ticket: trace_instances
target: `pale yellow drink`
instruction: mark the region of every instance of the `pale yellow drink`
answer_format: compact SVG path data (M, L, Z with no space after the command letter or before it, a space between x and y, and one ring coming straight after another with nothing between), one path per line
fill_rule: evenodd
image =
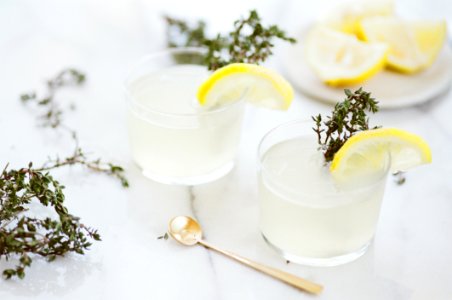
M297 136L297 123L279 129L272 134L278 135L274 143L267 143L261 154L259 179L260 223L261 231L266 241L288 259L297 262L312 265L334 265L344 263L354 259L363 254L373 237L375 232L386 181L387 168L345 185L337 183L332 176L322 154L318 149L315 133ZM278 130L289 130L292 125L294 132L284 139ZM271 132L265 139L272 139Z
M193 65L172 65L153 71L149 72L128 80L126 87L129 100L128 119L129 138L133 159L142 170L144 175L159 182L179 184L196 184L210 181L222 176L232 168L237 147L239 142L243 107L242 100L220 108L208 111L199 106L196 96L196 92L200 84L210 75L205 66Z

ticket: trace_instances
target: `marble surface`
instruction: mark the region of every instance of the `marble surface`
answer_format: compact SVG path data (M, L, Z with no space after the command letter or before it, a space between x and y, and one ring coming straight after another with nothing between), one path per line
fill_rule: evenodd
M373 118L374 124L400 127L422 135L430 143L433 154L433 164L409 172L405 186L388 183L375 241L367 253L354 262L339 267L319 268L288 264L264 244L257 229L256 168L256 144L267 130L283 121L307 117L318 112L327 113L331 108L297 93L293 107L285 113L248 108L236 168L227 176L213 183L194 187L179 187L162 185L143 178L130 159L128 146L121 84L128 65L143 55L164 47L164 28L159 16L164 13L210 20L213 30L225 28L242 12L257 7L267 21L288 24L290 20L309 20L332 1L301 2L291 1L169 1L24 1L2 0L0 4L0 165L23 166L31 160L37 163L45 161L47 155L71 153L72 143L63 133L38 128L31 109L24 108L17 99L20 93L42 86L43 79L51 76L64 67L74 66L88 73L88 84L82 89L66 90L60 94L61 102L76 104L76 110L65 115L67 123L78 130L83 149L125 165L131 184L130 189L122 189L117 182L107 177L90 174L76 167L55 171L54 175L67 185L67 206L87 224L99 229L104 240L93 245L86 255L69 255L52 263L36 258L24 280L0 280L0 299L253 299L313 299L315 298L200 247L185 248L172 241L157 240L166 230L167 222L172 216L184 214L196 217L203 226L206 239L216 245L264 263L324 284L326 291L316 299L452 299L452 254L452 124L449 119L452 108L452 94L448 93L426 104L398 110L383 111ZM448 1L402 1L397 4L408 16L445 17L451 25L452 7ZM8 264L0 261L0 269ZM277 59L272 63L278 68Z

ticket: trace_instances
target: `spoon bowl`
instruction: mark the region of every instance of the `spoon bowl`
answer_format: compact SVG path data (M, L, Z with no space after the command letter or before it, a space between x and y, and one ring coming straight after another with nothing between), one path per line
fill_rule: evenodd
M197 221L190 217L186 216L177 216L170 220L169 225L168 232L171 236L173 238L178 242L184 245L192 246L197 244L202 238L202 230L200 226Z

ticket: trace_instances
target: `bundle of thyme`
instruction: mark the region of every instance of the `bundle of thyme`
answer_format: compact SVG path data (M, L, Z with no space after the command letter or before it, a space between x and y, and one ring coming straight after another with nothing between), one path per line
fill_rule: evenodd
M69 133L75 144L75 148L72 154L62 159L58 157L49 160L40 167L34 168L31 161L27 167L12 169L7 164L0 175L0 260L4 258L8 260L18 257L18 262L14 268L5 269L2 274L7 279L17 276L22 279L25 275L25 268L30 266L34 256L46 257L49 262L54 260L58 256L63 256L70 251L81 254L90 247L92 241L101 241L100 235L96 230L89 227L80 222L80 218L69 213L64 204L65 196L63 192L64 186L57 181L48 171L71 165L81 165L94 172L101 173L117 178L123 187L128 187L128 182L121 166L98 159L89 159L78 143L76 131L70 128L63 123L64 110L56 100L56 94L59 89L66 86L80 86L85 82L86 76L80 71L70 68L60 72L52 79L47 81L47 91L43 97L38 97L37 93L33 92L21 95L20 99L25 103L34 103L39 111L38 118L41 126L56 129L62 129ZM38 206L46 207L49 212L47 217L34 216L33 211Z
M262 24L261 19L255 10L251 10L248 17L240 19L234 22L234 29L226 35L218 34L214 37L210 38L205 34L206 24L202 21L198 21L195 26L190 26L187 22L166 16L165 18L167 25L167 38L169 47L182 47L186 46L197 47L202 47L207 49L207 53L204 59L204 64L207 65L209 70L215 70L228 64L233 63L249 63L258 64L263 62L272 54L272 50L274 46L274 40L278 39L292 43L296 42L295 38L290 37L276 25L266 26Z
M54 260L58 256L63 256L69 252L75 252L81 254L92 245L89 239L100 241L100 236L97 230L88 227L81 223L79 218L69 213L64 204L65 197L63 192L64 186L41 168L34 169L31 162L27 168L21 168L17 170L5 168L0 175L0 259L4 257L8 260L13 255L17 255L19 259L18 263L14 268L4 269L3 276L8 279L16 275L22 279L25 275L25 268L30 266L32 262L31 254L46 257L49 262ZM58 218L47 217L43 218L28 216L32 203L47 207L51 207Z
M374 98L372 98L370 93L366 92L360 88L353 92L347 89L344 90L346 97L343 101L336 104L332 112L331 116L327 116L325 121L320 114L312 117L315 124L314 131L316 132L320 148L324 155L325 161L329 162L333 160L335 154L351 136L360 131L379 128L377 126L370 128L369 123L369 119L366 112L375 113L379 110L378 103Z

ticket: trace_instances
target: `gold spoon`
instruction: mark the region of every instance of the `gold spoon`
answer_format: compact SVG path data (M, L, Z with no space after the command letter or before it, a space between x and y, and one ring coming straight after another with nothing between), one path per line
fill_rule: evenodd
M257 263L230 252L222 250L205 242L202 238L202 229L195 219L185 216L177 216L170 220L169 225L169 233L175 240L184 245L191 246L198 244L216 251L241 263L273 277L302 290L315 294L319 294L323 288L321 285L317 284L296 276L274 268Z

